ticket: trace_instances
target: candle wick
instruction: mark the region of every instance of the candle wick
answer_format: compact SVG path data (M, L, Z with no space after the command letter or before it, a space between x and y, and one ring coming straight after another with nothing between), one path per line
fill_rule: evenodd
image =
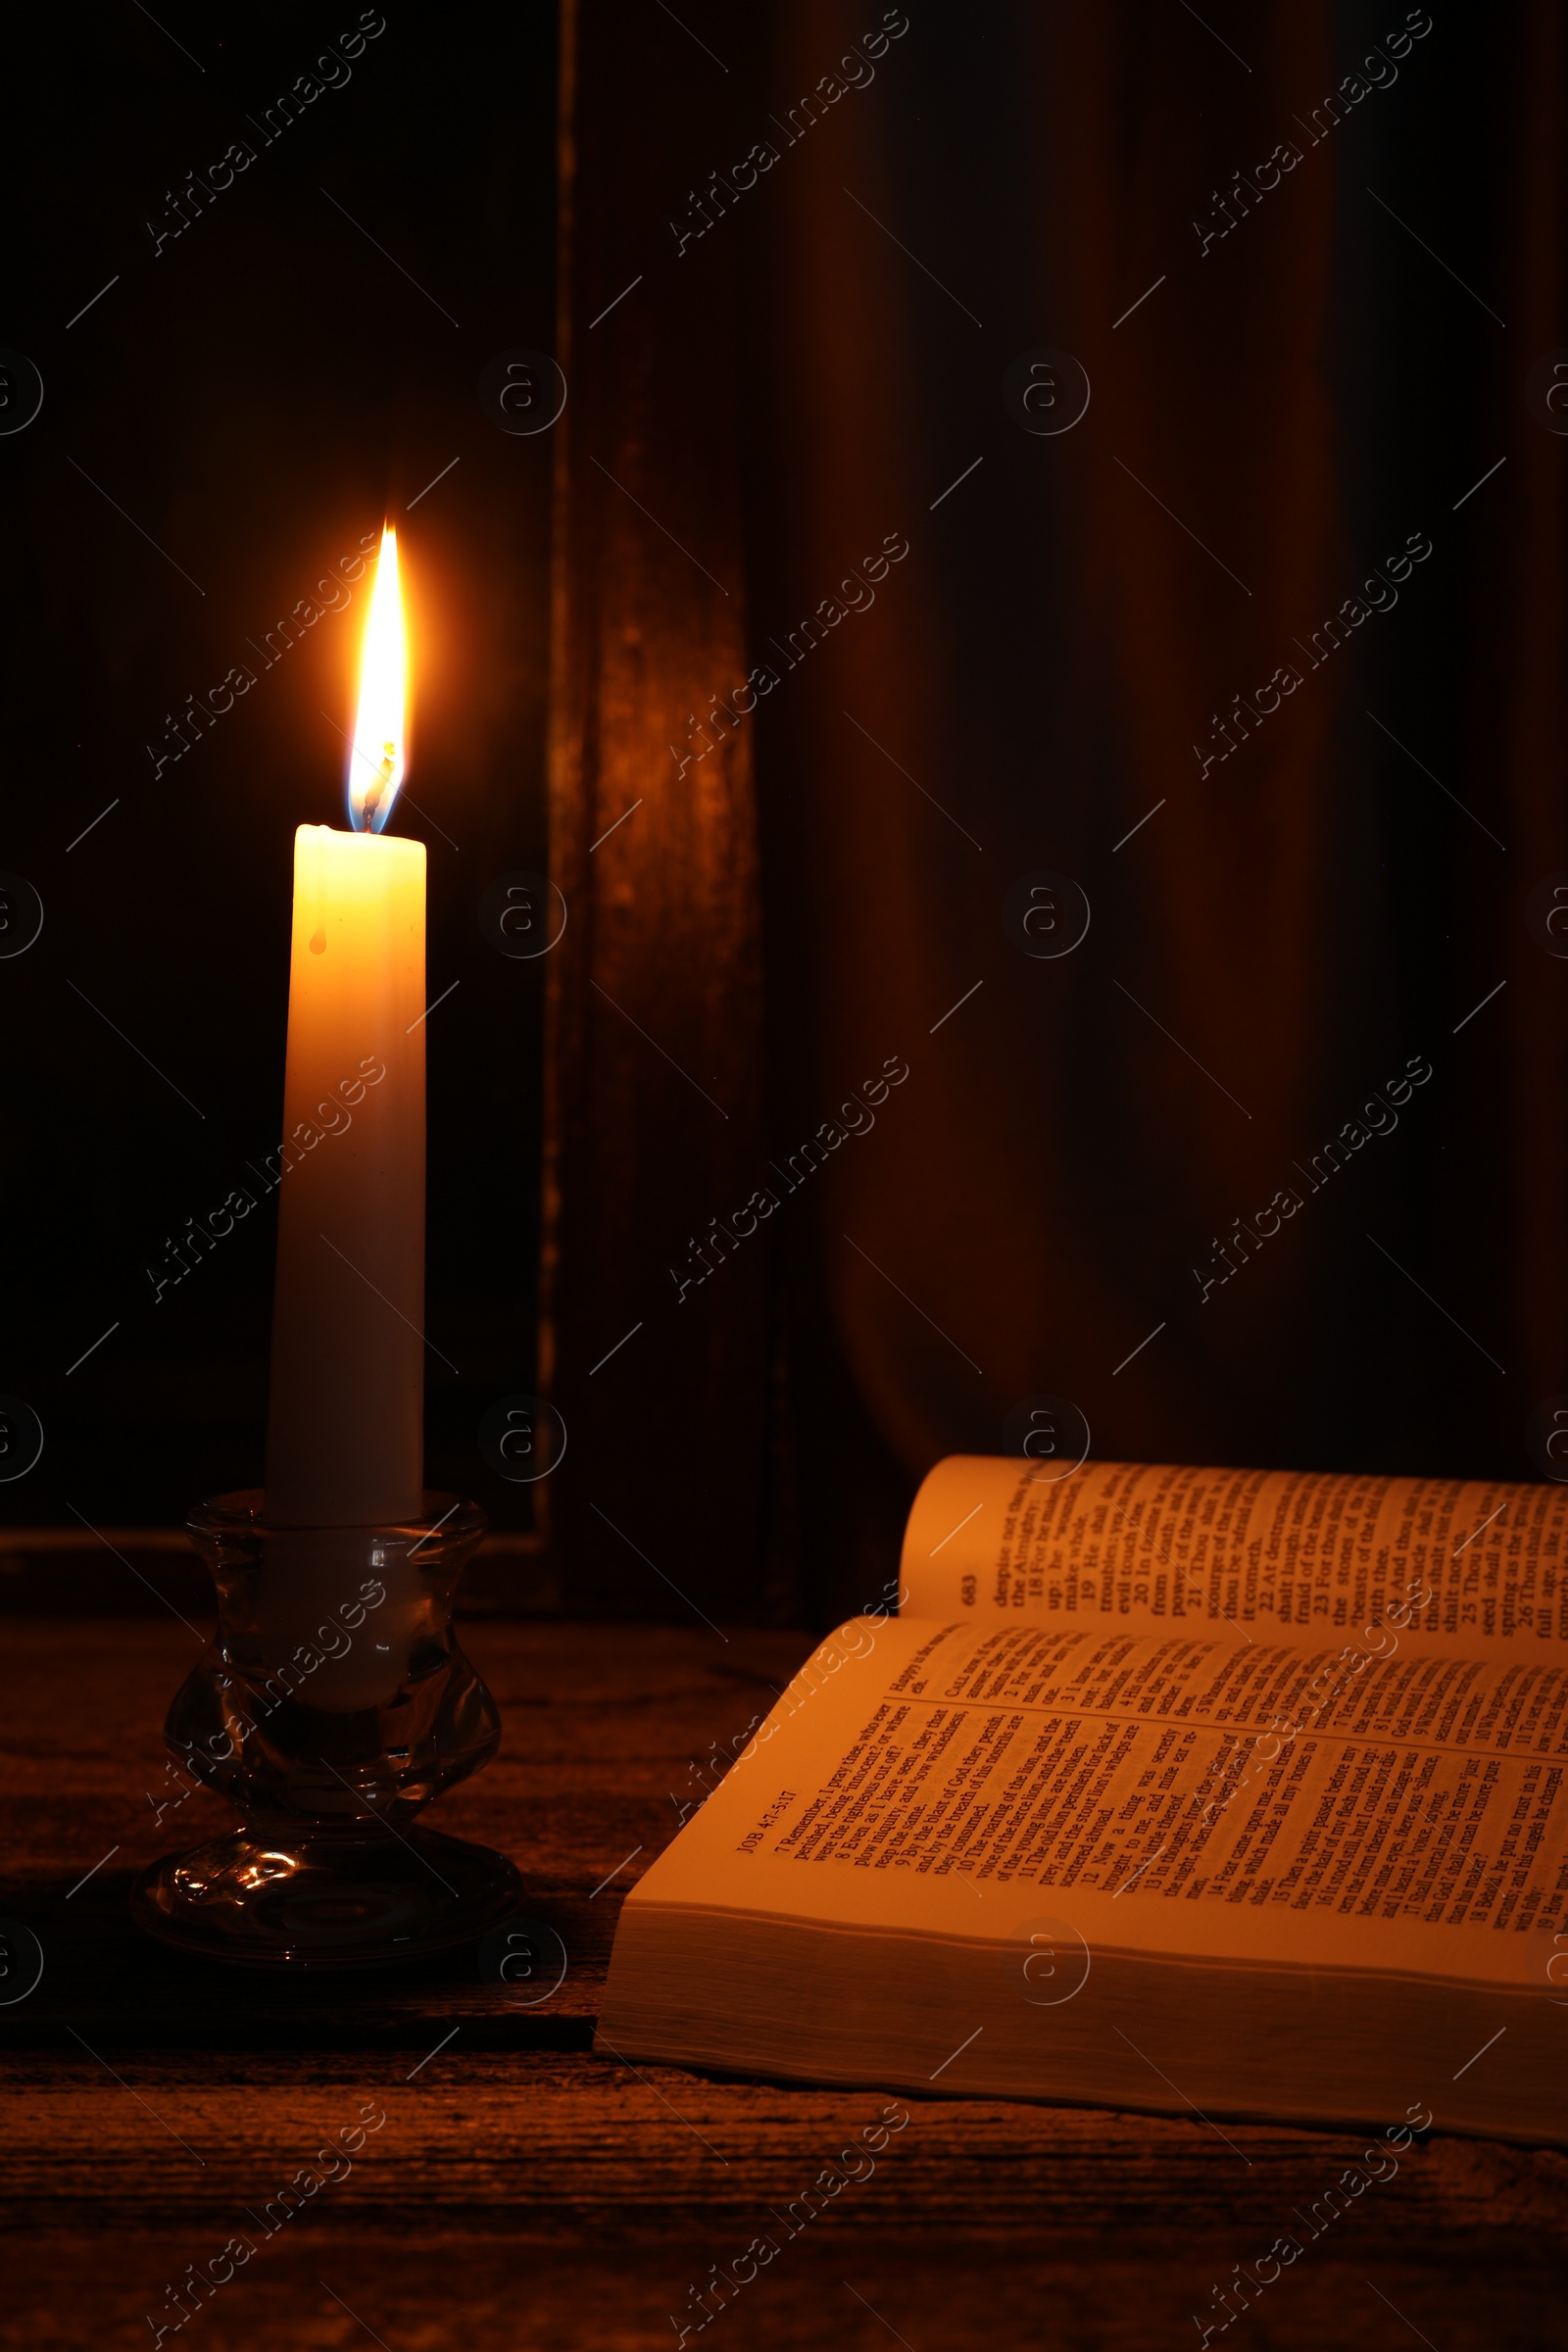
M362 805L363 830L374 830L373 821L383 796L391 780L395 758L395 746L390 740L384 744L383 756L373 781L367 791Z

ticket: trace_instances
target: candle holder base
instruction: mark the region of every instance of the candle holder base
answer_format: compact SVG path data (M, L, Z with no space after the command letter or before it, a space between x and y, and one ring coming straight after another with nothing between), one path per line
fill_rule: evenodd
M240 1830L181 1857L170 1856L143 1874L131 1892L132 1917L149 1935L182 1950L240 1965L281 1969L356 1967L388 1963L465 1947L521 1908L522 1882L508 1860L489 1849L414 1825L402 1840L387 1837L331 1834L292 1838L282 1845Z
M261 1493L239 1493L197 1506L187 1527L217 1585L219 1621L213 1641L173 1699L166 1724L172 1791L159 1816L203 1785L230 1799L244 1827L146 1870L132 1889L131 1915L147 1934L186 1951L270 1970L378 1965L469 1944L518 1908L524 1890L513 1865L500 1853L416 1826L416 1815L435 1796L487 1762L500 1744L496 1705L454 1637L452 1608L459 1577L487 1524L476 1505L427 1493L422 1513L404 1524L375 1528L271 1528L263 1521Z

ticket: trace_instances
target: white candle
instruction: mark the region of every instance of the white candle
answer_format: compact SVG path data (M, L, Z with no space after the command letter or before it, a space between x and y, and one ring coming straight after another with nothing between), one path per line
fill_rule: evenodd
M264 1515L273 1526L364 1527L405 1522L419 1512L422 1484L423 1284L425 1130L424 990L425 852L421 844L373 832L303 825L296 836L284 1115L285 1175L280 1186ZM350 795L357 825L384 824L403 769L404 652L395 537L386 531L367 629Z

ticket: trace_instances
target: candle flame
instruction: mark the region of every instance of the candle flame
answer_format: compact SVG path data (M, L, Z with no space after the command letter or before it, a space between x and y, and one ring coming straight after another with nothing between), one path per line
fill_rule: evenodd
M360 697L349 765L348 790L353 829L378 833L384 828L405 770L405 718L407 644L400 587L397 543L394 528L384 525L362 651Z

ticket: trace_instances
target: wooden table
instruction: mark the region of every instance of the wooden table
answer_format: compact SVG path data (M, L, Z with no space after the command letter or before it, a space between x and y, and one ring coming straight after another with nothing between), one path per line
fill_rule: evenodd
M8 2064L0 2166L10 2228L0 2340L36 2348L150 2346L169 2284L245 2229L259 2250L168 2345L311 2348L670 2347L711 2264L728 2265L882 2104L879 2092L818 2092L613 2063L589 2047L617 1904L672 1832L691 1764L743 1730L808 1646L793 1634L468 1620L463 1638L503 1707L503 1756L430 1817L511 1852L571 1962L558 1994L533 2009L479 1980L473 1960L307 1984L189 1962L143 1941L127 1924L124 1892L142 1864L223 1824L223 1808L200 1794L156 1828L147 1790L163 1796L161 1715L197 1643L173 1619L11 1620L3 1744L7 1855L0 1913L31 1923L47 1953L41 1985L0 2014ZM819 2348L1195 2345L1214 2287L1253 2262L1356 2153L1361 2136L1025 2105L926 2099L878 2164L690 2342ZM1218 2343L1447 2351L1562 2344L1568 2155L1437 2137L1283 2275ZM352 2165L269 2239L247 2222L368 2100L387 2115Z

